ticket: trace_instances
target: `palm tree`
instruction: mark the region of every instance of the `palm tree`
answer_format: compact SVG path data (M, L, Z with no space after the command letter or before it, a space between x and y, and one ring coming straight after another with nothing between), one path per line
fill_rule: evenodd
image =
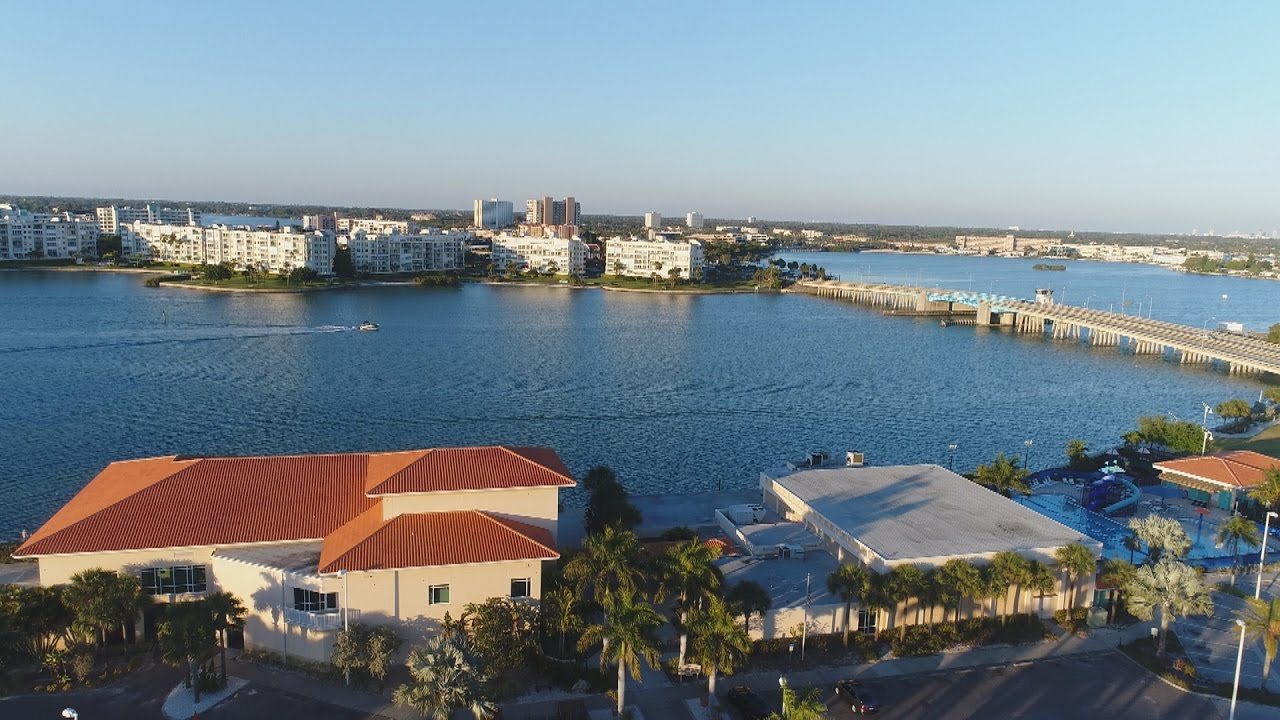
M932 570L924 573L924 580L919 592L919 600L921 604L927 606L929 612L927 621L932 625L935 621L935 609L942 602L943 589L940 584L937 570Z
M216 650L216 632L213 617L202 601L174 603L170 605L158 629L158 637L163 659L168 663L177 667L187 667L187 681L193 689L195 703L199 702L201 689L200 664Z
M477 720L487 720L496 714L497 706L486 698L483 688L484 670L482 660L474 652L463 634L453 631L444 632L411 651L406 662L411 679L393 692L394 704L413 709L421 715L436 720L449 720L457 710L468 709Z
M1122 540L1123 547L1129 550L1130 554L1129 563L1133 565L1134 559L1134 554L1142 549L1142 542L1135 533L1131 533Z
M1067 444L1065 453L1069 460L1069 465L1073 468L1077 468L1087 456L1088 450L1087 444L1082 439L1072 439Z
M1267 508L1274 509L1280 506L1280 469L1272 468L1266 471L1264 482L1249 492L1249 497Z
M212 616L215 630L218 635L221 660L221 672L224 683L227 677L226 664L226 634L228 630L242 628L247 609L244 605L234 594L223 591L207 595L202 601Z
M616 660L618 665L617 709L620 715L625 708L625 681L628 669L633 680L640 680L639 662L641 657L652 667L656 667L658 660L658 642L653 632L666 621L655 608L631 590L624 589L610 595L604 601L605 611L602 623L587 627L579 641L579 649L584 651L600 643L610 655L609 660Z
M955 609L955 622L960 620L960 607L964 598L971 597L981 593L983 584L981 574L977 567L964 559L954 558L945 563L937 572L937 579L940 590L940 599L945 609Z
M557 631L560 636L559 646L561 655L565 655L566 647L566 637L568 633L576 631L582 627L582 619L578 605L578 597L573 588L566 585L560 585L544 593L540 605L540 613L551 629Z
M900 638L905 639L906 623L903 618L897 617L896 609L897 603L903 603L902 611L904 616L909 600L917 597L921 594L925 580L924 574L917 566L908 564L893 566L885 581L885 593L895 604L895 614L894 623L900 627ZM919 603L917 603L917 624L919 621Z
M1269 601L1255 598L1245 598L1246 607L1236 612L1237 617L1244 621L1246 636L1260 637L1264 647L1263 690L1267 690L1267 683L1272 662L1277 654L1277 647L1280 640L1280 597L1273 597Z
M1238 514L1234 514L1222 522L1218 527L1215 541L1220 545L1230 543L1233 551L1233 561L1231 569L1231 587L1235 586L1239 562L1239 545L1242 540L1251 545L1260 545L1260 534L1256 524L1252 521Z
M107 629L134 623L138 615L151 601L150 597L142 595L139 578L129 575L120 575L115 572L93 567L75 574L63 592L63 598L67 607L71 608L76 617L76 624L82 629L95 631L100 644L105 644Z
M588 598L588 590L597 604L603 604L614 593L620 591L635 592L642 577L638 561L639 543L634 533L618 529L614 526L606 526L600 533L588 536L584 539L582 552L572 558L564 567L564 578L575 584L579 597L584 600ZM601 653L601 668L608 658L607 639Z
M1154 564L1145 565L1137 569L1132 580L1126 588L1128 610L1141 620L1152 620L1155 608L1160 608L1160 627L1157 653L1161 655L1165 654L1169 621L1175 616L1206 615L1213 611L1213 601L1197 570L1183 563L1165 558Z
M989 569L989 577L993 590L998 597L1003 597L1005 601L1005 612L1001 613L1002 622L1006 622L1008 614L1008 588L1015 588L1014 606L1017 610L1021 608L1021 587L1028 583L1030 578L1030 563L1020 555L1011 551L1002 551L993 556Z
M621 276L625 268L625 266L621 260L615 260L612 267L613 267L614 275L617 276Z
M819 689L813 688L800 697L782 677L779 682L782 687L782 713L781 717L787 720L824 720L827 716L828 709ZM771 715L770 720L777 716Z
M1030 560L1027 586L1035 592L1037 597L1043 597L1054 592L1057 584L1057 576L1053 569L1047 565L1035 560Z
M771 609L772 605L771 595L765 587L756 581L744 580L730 587L726 594L726 600L731 610L736 614L744 616L744 628L749 631L749 620L754 613L762 616Z
M1087 548L1078 541L1059 548L1055 552L1055 557L1060 569L1068 576L1069 584L1068 609L1075 610L1077 590L1076 583L1082 577L1093 574L1096 570L1097 560L1092 551Z
M980 464L975 471L975 481L982 485L992 488L1003 495L1008 496L1013 489L1028 495L1031 491L1025 480L1030 472L1024 468L1019 466L1002 452L999 452L991 464Z
M654 270L651 274L655 287L657 284L657 280L664 264L663 262L659 261L654 261L652 265Z
M1111 587L1114 591L1108 607L1108 622L1114 622L1116 614L1123 601L1123 593L1132 581L1136 570L1135 566L1131 563L1119 558L1113 558L1105 561L1099 576L1100 582Z
M671 547L660 560L659 569L660 580L656 600L662 603L668 596L677 598L681 626L679 664L683 666L687 647L687 633L684 628L691 605L718 591L721 584L721 575L711 563L720 556L720 547L702 542L697 538Z
M1148 546L1147 564L1154 564L1166 555L1176 559L1186 555L1192 544L1180 522L1171 518L1152 515L1145 518L1131 518L1128 525L1137 538Z
M851 564L843 564L827 576L826 582L828 590L834 595L839 596L844 603L843 640L844 647L848 647L848 642L851 608L853 601L859 599L867 584L867 572L862 567Z
M724 601L712 595L704 607L693 612L689 619L687 627L694 634L693 647L694 657L708 673L708 689L711 697L716 698L716 681L718 672L732 673L737 658L747 656L751 649L751 642L746 630L736 624L736 619Z

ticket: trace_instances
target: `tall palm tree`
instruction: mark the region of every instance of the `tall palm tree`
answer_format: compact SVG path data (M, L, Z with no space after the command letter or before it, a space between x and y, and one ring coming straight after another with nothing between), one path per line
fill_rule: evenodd
M1230 543L1233 551L1233 561L1231 569L1231 587L1235 586L1239 563L1239 545L1242 540L1251 545L1258 546L1261 542L1259 538L1260 534L1256 524L1252 521L1238 514L1234 514L1222 522L1217 528L1216 541L1219 545Z
M151 598L142 594L140 583L137 577L98 568L93 568L76 573L63 591L63 600L76 616L76 623L81 629L95 631L99 644L105 644L107 630L133 624L144 608L152 602Z
M932 570L924 573L924 581L920 587L919 596L920 603L928 608L928 622L931 626L935 621L935 609L942 601L943 589L940 583L937 570Z
M1116 614L1123 601L1123 595L1126 589L1132 581L1136 570L1135 566L1131 563L1119 558L1112 558L1105 561L1102 569L1099 574L1099 580L1113 589L1112 598L1108 605L1108 622L1114 622Z
M625 706L625 683L628 670L633 680L640 680L639 662L642 657L651 667L656 667L658 660L658 642L653 632L665 622L662 616L653 606L630 590L622 590L608 596L604 601L605 611L603 621L599 624L587 626L579 641L579 648L584 651L600 643L610 655L610 660L616 659L618 665L617 710L621 715Z
M1266 471L1264 482L1249 492L1249 497L1267 508L1274 509L1280 507L1280 469L1272 468Z
M221 660L221 672L224 683L227 677L226 664L226 652L227 646L226 635L228 630L243 628L247 608L233 593L223 591L207 595L202 601L212 616L215 630L218 635Z
M960 618L960 607L964 598L972 597L983 592L983 584L981 574L977 567L963 559L953 558L945 563L937 572L937 580L941 591L940 598L945 609L954 609L956 623Z
M1142 549L1142 543L1136 534L1132 533L1125 536L1122 542L1123 546L1130 552L1130 557L1128 562L1133 565L1134 561L1134 554Z
M744 580L735 584L728 589L725 599L732 612L744 616L744 628L749 631L749 620L754 613L762 616L771 609L772 605L771 595L765 587L756 581Z
M878 619L880 612L892 609L896 603L888 583L888 575L868 570L865 575L864 586L860 594L860 604L863 609L867 610L869 614L874 613L874 617Z
M783 678L779 680L782 688L782 708L783 712L780 717L789 720L824 720L827 716L828 709L819 689L813 687L803 695L799 695ZM770 720L777 716L771 715Z
M559 646L561 655L565 655L567 634L582 628L582 619L579 608L577 595L572 588L566 585L559 585L543 593L540 605L540 614L549 627L559 633L560 639Z
M1053 569L1047 565L1032 559L1029 563L1028 581L1026 586L1035 592L1037 597L1044 597L1054 592L1057 584L1057 576Z
M1128 524L1135 536L1147 546L1148 550L1147 564L1154 564L1167 555L1174 559L1182 557L1190 550L1192 543L1179 521L1161 516L1152 515L1145 518L1131 518Z
M164 661L179 668L185 666L189 683L193 689L195 702L199 703L201 690L200 675L200 665L216 651L216 632L213 617L202 601L172 603L158 629L158 641Z
M1030 473L1026 468L1020 467L1010 458L1000 451L991 464L980 464L976 469L974 479L978 483L991 488L1007 496L1014 490L1028 494L1032 491L1026 482L1026 478Z
M904 618L897 617L896 609L897 603L902 603L902 612L904 616L910 599L919 597L922 592L925 581L925 575L917 566L908 564L893 566L885 581L885 594L895 602L895 614L894 623L899 626L900 638L904 639L907 625ZM917 613L916 622L919 622L920 603L917 601Z
M751 642L746 630L736 624L736 620L724 601L713 595L704 607L694 611L689 618L687 627L694 634L693 645L694 657L708 673L709 693L712 698L716 697L717 672L732 673L738 657L746 658L751 649Z
M1017 610L1021 608L1021 587L1029 582L1030 570L1030 563L1020 555L1011 551L1002 551L993 556L989 569L989 577L994 593L1005 600L1005 612L1001 613L1002 623L1006 621L1009 614L1008 609L1008 588L1015 588L1014 605Z
M1077 582L1081 577L1090 576L1096 572L1097 559L1093 552L1078 541L1059 548L1055 552L1055 558L1061 571L1065 573L1069 581L1068 609L1074 610L1076 604Z
M1280 638L1280 597L1273 597L1269 601L1255 598L1245 598L1247 605L1236 613L1237 617L1244 621L1246 635L1259 638L1263 642L1264 650L1263 687L1266 691L1272 662L1277 654L1278 642Z
M861 566L850 564L843 564L827 576L826 583L829 592L839 597L844 603L843 630L843 639L844 647L848 646L851 607L853 602L858 599L865 588L867 583L867 572Z
M1207 615L1213 611L1213 601L1198 571L1183 563L1166 558L1152 565L1145 565L1137 569L1126 590L1128 610L1141 620L1151 620L1156 608L1160 608L1160 624L1157 654L1164 655L1167 644L1168 625L1171 619L1178 616Z
M474 652L463 634L454 632L444 632L411 651L406 662L411 679L397 688L393 694L394 704L413 709L421 715L436 720L449 720L457 710L468 709L477 720L487 720L496 714L497 706L487 698L483 690L484 669L483 662Z
M640 550L639 543L634 533L620 529L615 526L606 526L600 533L589 535L584 539L582 551L565 564L563 574L565 579L574 584L581 599L592 599L602 606L610 596L619 591L634 592L640 584L641 572L638 560ZM607 655L607 646L602 651L601 659L602 667Z
M720 547L703 542L697 538L670 547L659 563L659 585L656 600L661 603L669 597L676 597L681 627L679 664L683 666L687 648L687 633L684 628L691 606L718 591L721 584L721 575L711 563L720 556Z

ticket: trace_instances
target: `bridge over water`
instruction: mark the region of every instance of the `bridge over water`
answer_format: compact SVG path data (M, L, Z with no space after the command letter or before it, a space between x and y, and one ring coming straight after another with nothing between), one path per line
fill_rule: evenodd
M1160 355L1185 364L1221 365L1233 374L1280 373L1280 346L1252 336L1225 333L1130 315L1054 303L1050 292L1040 291L1034 300L991 294L900 285L804 280L791 285L789 291L848 301L882 309L891 314L928 315L957 319L956 323L1002 328L1020 333L1051 336L1055 339L1083 342L1093 345L1118 347L1132 353Z

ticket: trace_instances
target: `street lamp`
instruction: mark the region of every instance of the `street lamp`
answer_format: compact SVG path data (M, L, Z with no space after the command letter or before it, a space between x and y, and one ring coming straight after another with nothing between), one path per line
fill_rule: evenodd
M1030 454L1032 447L1034 443L1032 439L1028 439L1024 441L1024 445L1026 449L1024 457L1024 469L1029 470L1029 462Z
M1202 448L1201 455L1206 454L1207 450L1207 442L1214 438L1212 434L1208 429L1204 429L1204 434L1202 444Z
M1241 633L1233 686L1233 690L1229 714L1229 720L1234 720L1242 661L1245 638L1245 622L1238 618L1235 622L1239 627Z
M787 697L788 683L784 675L778 678L778 683L782 693L782 715L785 719L788 715L788 706ZM794 651L794 642L791 646Z
M343 582L342 604L343 624L343 630L344 634L348 634L349 630L349 614L348 573L346 569L340 569L339 576ZM346 686L350 686L350 668L348 667L344 673Z
M1277 516L1277 512L1273 511L1269 511L1266 516L1264 524L1264 532L1262 536L1258 575L1254 598L1259 600L1262 581L1263 569L1265 562L1270 519Z
M1213 414L1212 408L1206 403L1202 403L1204 411L1202 422L1202 427L1207 429L1207 419L1208 415Z
M948 445L949 457L949 470L954 472L954 459L958 446L956 443L951 443Z
M74 709L69 707L62 710L61 715L64 718L68 720L78 720L78 712Z

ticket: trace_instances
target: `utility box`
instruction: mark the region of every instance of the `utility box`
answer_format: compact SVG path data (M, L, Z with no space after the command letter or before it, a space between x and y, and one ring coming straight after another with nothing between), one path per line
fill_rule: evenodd
M731 521L736 525L745 525L758 523L765 519L765 506L758 504L741 504L731 506L727 509L726 514Z

